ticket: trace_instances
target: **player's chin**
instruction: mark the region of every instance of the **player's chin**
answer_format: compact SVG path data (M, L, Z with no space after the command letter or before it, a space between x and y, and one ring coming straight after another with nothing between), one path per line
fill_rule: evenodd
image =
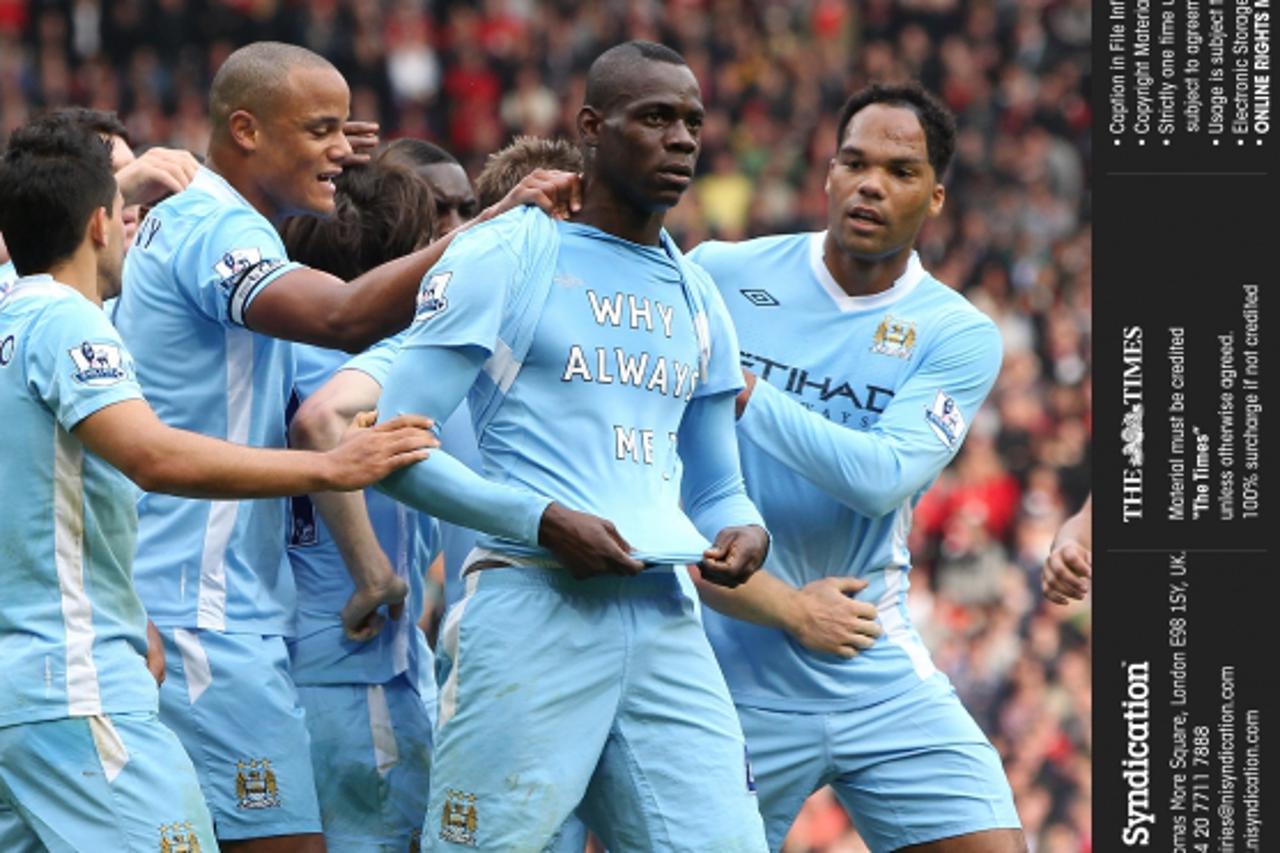
M683 196L689 184L673 181L667 181L659 179L652 184L647 193L651 207L656 210L668 209L677 205Z
M303 205L299 205L305 215L313 216L321 218L328 218L334 216L336 212L336 205L333 196L321 196L313 195L307 199Z
M871 235L863 234L846 227L841 229L840 236L841 249L851 255L869 260L878 260L893 254L897 251L896 241L888 234Z

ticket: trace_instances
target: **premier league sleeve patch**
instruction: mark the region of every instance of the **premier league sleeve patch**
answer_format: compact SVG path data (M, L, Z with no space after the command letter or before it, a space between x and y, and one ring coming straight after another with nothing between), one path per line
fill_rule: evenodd
M261 262L262 258L260 250L256 248L242 248L224 252L213 267L215 273L222 282L226 283L240 275L253 266Z
M112 343L93 343L86 341L76 347L72 348L68 351L74 365L73 379L81 384L92 387L103 387L113 385L127 378L127 371L123 362L121 348Z
M948 450L956 450L964 434L966 423L956 399L939 389L932 403L926 410L925 419L937 437Z
M416 301L416 308L413 323L419 323L424 322L446 310L448 303L445 292L451 280L452 271L430 274L421 285Z

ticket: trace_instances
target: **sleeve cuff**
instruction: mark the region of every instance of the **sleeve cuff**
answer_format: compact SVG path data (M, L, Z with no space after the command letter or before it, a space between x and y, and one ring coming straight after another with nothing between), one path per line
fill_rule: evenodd
M117 403L129 400L145 400L141 391L136 385L130 385L115 388L82 400L69 408L60 419L63 427L69 432L73 430L85 419L101 410Z

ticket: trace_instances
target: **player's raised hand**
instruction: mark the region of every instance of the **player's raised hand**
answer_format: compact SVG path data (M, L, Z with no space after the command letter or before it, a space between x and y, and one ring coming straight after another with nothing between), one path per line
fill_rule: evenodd
M867 580L849 577L828 577L811 582L796 592L794 616L788 620L787 629L801 644L812 651L851 658L871 647L883 631L877 621L877 609L874 603L859 600L853 597L867 586Z
M115 176L126 206L152 203L168 195L179 192L186 188L197 174L200 164L189 151L155 146L118 171Z
M366 487L383 479L392 472L427 458L429 449L439 447L439 440L430 431L434 422L429 418L417 415L403 415L375 426L376 412L364 412L357 415L338 446L324 454L331 468L327 476L329 490L348 491Z
M553 502L544 510L539 529L539 544L551 552L575 578L583 579L599 575L635 575L644 569L644 564L634 559L630 554L631 548L612 523L597 516L572 510Z
M1091 581L1092 567L1092 551L1072 538L1054 546L1042 569L1042 591L1045 598L1055 604L1065 605L1074 600L1083 600L1088 592Z
M404 603L409 591L407 583L392 572L388 564L380 582L370 586L356 588L340 612L345 635L348 639L360 642L366 642L374 638L383 629L386 619L379 608L388 604L388 613L391 619L399 619L403 615Z
M343 131L353 152L341 161L342 166L362 165L369 162L380 141L378 135L380 127L376 122L348 121L343 124Z
M582 178L575 173L543 169L535 169L523 178L502 200L481 212L476 221L485 221L517 206L531 204L537 206L550 215L563 220L580 210L582 205Z
M755 525L747 525L722 529L712 546L705 551L699 569L704 580L733 589L743 583L762 566L769 549L769 536L763 528Z

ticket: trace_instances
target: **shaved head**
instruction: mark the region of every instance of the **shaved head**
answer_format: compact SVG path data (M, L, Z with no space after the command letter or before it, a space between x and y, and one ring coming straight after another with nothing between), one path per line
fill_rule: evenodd
M663 45L648 41L634 40L613 47L601 54L591 65L588 71L584 104L606 114L616 102L629 96L632 81L636 78L636 69L644 63L657 62L687 67L687 63L679 53Z
M264 41L252 43L233 52L218 70L212 83L210 95L210 116L215 134L226 132L230 115L239 110L245 110L260 117L273 108L277 98L289 93L289 74L297 68L337 70L327 59L305 48L285 43Z

